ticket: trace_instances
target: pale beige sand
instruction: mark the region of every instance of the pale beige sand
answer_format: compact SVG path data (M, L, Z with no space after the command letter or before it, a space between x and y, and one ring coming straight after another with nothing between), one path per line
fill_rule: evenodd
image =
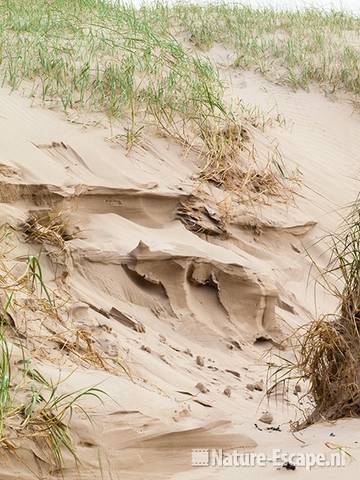
M153 137L126 156L122 148L103 140L109 133L105 127L83 127L65 121L62 114L31 106L28 99L0 90L0 179L1 221L16 227L27 218L30 211L57 209L66 212L73 229L79 231L77 238L68 241L65 254L58 256L41 254L47 283L69 294L66 320L71 327L91 330L105 356L119 351L131 371L131 377L88 367L71 355L64 357L49 337L49 333L60 332L63 326L38 323L35 313L27 318L33 335L29 345L41 352L38 369L55 379L74 371L60 387L64 392L98 385L108 393L103 406L93 399L84 403L94 420L93 427L80 415L74 417L72 425L81 465L75 466L70 456L65 456L64 479L161 479L254 478L262 474L269 478L292 475L304 479L305 471L279 472L270 465L263 469L191 468L191 449L204 447L241 448L247 451L269 452L272 448L329 453L326 441L347 446L354 460L340 474L353 479L359 470L359 420L345 420L332 424L315 425L297 435L305 444L293 437L286 422L299 417L291 387L285 398L264 399L264 392L246 390L247 384L266 379L267 369L262 355L273 345L277 345L293 327L309 322L317 314L334 311L335 303L328 293L315 286L316 275L305 249L321 264L326 263L327 242L318 240L338 226L347 206L359 193L360 144L359 117L345 100L332 101L316 91L295 93L269 83L254 74L242 74L223 69L230 93L269 111L280 112L286 119L286 126L270 128L265 135L277 141L289 171L298 168L303 174L290 202L273 202L269 205L236 208L228 241L214 237L201 238L185 228L175 215L178 202L187 198L193 187L192 175L199 170L196 159L165 139ZM59 478L59 472L50 472L46 457L29 441L18 450L18 455L6 454L1 459L1 479ZM263 411L269 409L274 416L274 426L282 425L282 432L258 431L254 425ZM314 469L305 478L338 478L339 469ZM21 244L18 249L20 267L22 255L39 250L37 245ZM261 235L246 227L254 218ZM200 382L210 391L202 394L196 386ZM226 387L231 387L231 397L223 393ZM216 51L218 61L225 53Z

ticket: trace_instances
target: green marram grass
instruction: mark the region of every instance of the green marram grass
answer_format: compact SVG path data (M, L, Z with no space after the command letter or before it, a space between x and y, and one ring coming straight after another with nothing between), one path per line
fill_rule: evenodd
M79 460L71 433L70 422L75 411L79 412L91 422L91 417L81 404L83 397L93 397L101 402L105 392L96 387L92 387L66 393L61 392L61 381L54 383L51 379L47 379L35 366L23 334L19 334L14 319L19 308L16 299L18 293L29 296L36 301L43 301L48 304L47 310L50 316L55 307L48 288L45 283L40 262L37 256L28 256L24 273L14 280L1 259L0 263L1 267L0 280L3 297L0 313L0 448L5 448L15 452L24 439L30 439L38 445L47 457L49 466L62 470L63 464L63 455L66 450L74 459L77 464ZM25 286L27 282L30 286L28 291Z
M175 5L176 17L189 34L193 44L204 51L216 44L222 44L235 53L234 67L242 69L254 69L262 73L270 80L296 88L308 88L313 81L331 90L342 89L358 95L360 91L360 43L359 39L360 25L360 18L343 12L336 11L328 12L312 9L301 11L275 11L269 8L254 9L234 4L221 3L213 5Z
M218 69L210 60L212 46L219 45L235 53L233 68L259 71L270 80L297 88L308 88L314 81L324 87L328 93L340 88L356 95L360 92L359 56L359 18L337 12L325 13L315 10L300 12L276 12L270 9L255 9L228 3L210 5L156 3L138 8L121 2L100 0L5 0L0 3L0 78L3 84L43 101L47 106L63 108L71 120L77 112L102 114L113 126L120 127L124 133L110 136L125 143L128 151L136 144L141 142L144 132L151 128L191 149L204 159L203 179L216 178L218 183L225 187L233 184L222 177L231 169L233 178L238 176L233 161L247 165L240 157L247 142L242 134L247 115L242 105L234 106L234 99L228 98Z
M129 6L97 0L42 0L31 2L9 0L0 3L0 27L1 71L3 82L13 89L22 89L46 102L55 101L66 111L82 110L102 113L112 122L120 119L126 123L126 138L130 145L137 140L144 125L154 125L164 133L186 144L193 144L193 132L200 133L214 125L222 125L234 121L231 112L226 109L222 96L222 87L216 70L203 54L191 54L172 34L172 24L168 9L160 5L139 11Z
M79 461L69 425L73 414L75 410L80 411L91 423L91 418L81 404L81 400L85 397L93 397L101 402L105 392L96 387L92 387L68 393L59 393L61 381L54 383L43 376L40 371L32 366L32 359L19 337L14 336L14 329L6 320L7 313L4 308L1 318L0 331L0 448L5 448L16 451L16 445L21 445L23 438L31 439L38 444L48 458L49 464L59 469L63 468L63 455L65 451L71 454L75 461ZM19 348L22 352L22 361L13 359L13 348ZM7 309L10 310L11 300L7 305Z
M232 110L232 100L224 97L224 88L217 68L202 51L194 49L181 32L182 18L179 9L159 4L139 9L121 3L98 0L40 0L33 2L10 0L0 3L0 39L1 55L0 74L4 84L41 100L47 105L59 107L71 115L77 112L102 114L113 126L125 128L121 136L129 151L141 138L145 129L152 130L178 142L185 148L194 152L203 160L202 181L210 180L222 187L235 191L242 190L254 175L247 175L247 166L253 159L253 150L246 131L244 106L238 108L238 112Z
M218 3L213 5L177 4L173 6L157 3L137 9L130 5L114 1L94 0L37 0L30 2L19 0L4 0L0 6L0 56L3 81L18 89L27 81L27 86L44 100L57 99L65 110L82 108L104 112L111 119L127 117L129 121L129 138L133 139L139 131L141 121L146 117L155 119L158 126L185 139L191 127L200 127L211 118L227 117L232 114L225 106L217 70L206 57L206 50L216 44L221 44L235 53L234 67L258 70L271 79L295 87L308 87L311 82L318 82L334 89L343 88L357 95L360 91L359 54L360 18L339 12L325 13L314 9L301 12L276 12L270 9L254 9L236 4Z

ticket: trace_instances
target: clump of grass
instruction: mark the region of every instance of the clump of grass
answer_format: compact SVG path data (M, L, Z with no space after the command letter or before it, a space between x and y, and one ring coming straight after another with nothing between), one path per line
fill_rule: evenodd
M2 287L6 294L6 303L2 306L0 320L0 447L16 450L16 446L22 439L26 438L38 443L48 457L49 464L61 470L63 464L63 451L68 451L77 463L78 459L70 428L71 417L76 410L82 411L90 421L89 415L79 403L83 398L89 396L95 397L100 401L105 392L97 388L90 388L64 394L58 393L60 382L54 384L48 380L36 369L31 366L33 362L25 342L26 336L20 335L13 320L16 316L16 292L24 292L23 279L29 277L32 282L39 282L41 290L45 291L49 305L53 306L49 292L44 281L39 260L35 257L29 257L24 277L13 283L7 285L3 284ZM13 359L12 354L15 345L22 353L22 360ZM47 313L51 313L48 307Z
M294 334L295 342L294 346L295 356L295 361L285 360L282 366L278 367L273 375L277 382L285 382L291 379L305 379L309 385L308 395L313 403L313 408L306 416L305 421L298 424L296 428L301 428L321 419L331 420L347 416L360 416L360 203L357 201L342 230L331 237L332 243L332 254L330 262L324 276L327 285L339 301L338 312L318 319L309 325L302 327Z
M27 241L36 243L53 245L62 250L65 248L65 242L73 238L73 237L68 231L66 220L62 212L48 212L38 215L32 214L22 226L22 230L26 237Z
M200 180L205 180L228 191L242 195L245 191L252 200L264 196L278 196L285 192L284 180L286 176L285 171L281 166L281 160L273 158L262 166L257 164L256 152L254 144L251 140L247 127L241 126L234 122L219 130L208 128L204 128L201 134L207 147L206 155L207 161L200 173Z
M49 463L60 469L63 464L63 453L66 449L77 462L78 459L69 426L72 415L76 409L86 414L87 418L91 420L89 416L80 404L80 400L87 396L96 397L100 402L104 392L96 387L65 394L58 394L59 384L54 384L48 380L37 370L31 367L31 360L25 357L26 349L19 338L16 339L17 346L21 348L23 355L22 361L13 361L12 356L12 348L7 337L7 326L3 321L0 327L0 446L4 448L16 449L14 442L26 437L38 443L49 457Z
M174 8L177 18L189 34L190 41L197 47L205 50L217 43L233 50L236 56L234 66L241 69L258 71L269 79L279 83L288 85L295 89L300 88L307 88L314 82L333 91L337 89L344 89L357 95L360 93L359 58L360 46L357 40L360 29L360 18L345 12L336 11L326 12L314 9L299 11L276 11L270 8L253 8L226 2L205 5L178 3Z
M23 418L21 425L23 428L22 436L30 436L44 446L58 469L61 469L63 465L63 454L64 450L68 451L77 463L79 461L69 426L69 423L75 410L82 411L91 423L91 419L89 415L79 402L85 397L94 397L101 402L105 392L97 388L90 388L70 393L60 394L57 392L58 386L52 384L42 377L43 385L45 384L49 393L47 396L42 390L37 388L33 382L30 397L27 403L23 405L21 410Z

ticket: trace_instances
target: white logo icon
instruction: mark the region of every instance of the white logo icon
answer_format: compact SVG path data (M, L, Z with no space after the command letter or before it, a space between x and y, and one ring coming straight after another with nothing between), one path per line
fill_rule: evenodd
M192 452L192 466L209 466L210 460L209 450L207 449L193 449Z

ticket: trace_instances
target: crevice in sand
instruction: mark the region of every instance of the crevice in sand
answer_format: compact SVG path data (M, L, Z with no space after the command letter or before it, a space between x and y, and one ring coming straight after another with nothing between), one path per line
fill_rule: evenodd
M47 184L11 183L3 181L0 185L0 203L15 204L23 205L24 201L30 202L34 206L80 213L103 214L113 213L143 225L157 228L174 220L178 203L186 195L181 192L143 190L134 188L117 188L79 184L66 186Z
M48 144L34 144L38 149L45 152L49 157L61 162L65 169L69 170L73 173L81 173L82 169L84 169L90 172L91 171L86 162L76 151L76 150L67 144L62 141L58 142L53 141L52 143Z
M146 293L156 297L162 300L168 299L165 289L161 283L154 282L143 276L137 273L135 269L133 269L128 265L123 265L124 272L128 275L129 279L139 288L144 290Z
M189 263L187 270L187 281L198 287L211 289L216 297L217 301L221 307L224 315L231 323L231 319L229 313L224 305L222 304L221 297L219 294L219 286L215 276L211 272L208 278L200 278L198 274L198 269L195 263L191 262L193 263Z
M188 283L194 282L199 285L211 285L217 290L217 297L221 306L225 310L228 323L222 319L224 334L241 334L248 339L258 336L262 332L266 332L270 336L276 332L275 306L278 295L276 288L265 277L261 279L258 274L239 264L227 264L204 258L173 254L162 251L152 251L145 243L141 242L130 254L136 260L131 268L151 282L163 285L173 310L179 320L183 322L196 321L196 316L191 307L191 288Z

